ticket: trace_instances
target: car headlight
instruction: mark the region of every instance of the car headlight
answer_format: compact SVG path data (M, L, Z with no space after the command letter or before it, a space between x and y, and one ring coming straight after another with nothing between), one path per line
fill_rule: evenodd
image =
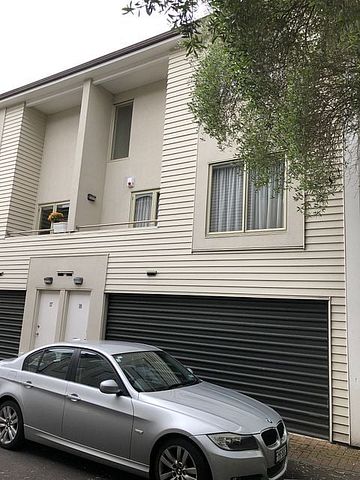
M230 433L221 433L217 434L207 435L219 448L226 450L235 451L254 450L258 449L258 445L256 440L254 436L250 435L241 435Z

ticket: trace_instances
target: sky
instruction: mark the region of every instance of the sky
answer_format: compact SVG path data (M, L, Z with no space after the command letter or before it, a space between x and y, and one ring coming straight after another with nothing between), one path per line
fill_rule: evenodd
M144 13L139 17L135 15L123 15L121 9L129 2L126 0L0 0L1 37L0 52L0 93L2 93L108 53L119 49L168 30L169 26L164 16L156 15L149 17Z

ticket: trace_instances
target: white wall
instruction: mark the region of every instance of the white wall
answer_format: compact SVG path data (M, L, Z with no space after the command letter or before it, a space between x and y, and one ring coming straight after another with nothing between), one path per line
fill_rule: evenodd
M96 340L101 336L104 304L104 287L106 275L108 256L104 255L77 256L43 257L32 257L29 267L24 317L28 320L24 322L21 335L20 352L25 352L34 347L37 311L40 291L57 291L62 292L60 299L60 309L56 331L56 336L52 341L62 341L65 330L65 320L66 298L65 293L74 292L86 292L90 294L89 316L87 330L87 340ZM74 285L73 278L78 276L83 278L83 283L80 287ZM59 276L57 271L73 271L73 276ZM44 284L44 277L53 277L53 284L49 286ZM45 237L53 237L52 234Z
M3 128L5 120L5 115L6 111L5 109L1 109L0 112L0 144L1 144Z
M346 271L346 287L347 291L346 302L348 329L349 372L350 406L350 433L352 445L360 446L360 359L359 355L360 347L360 251L360 184L359 186L360 178L359 174L360 162L357 156L357 145L354 141L347 152L349 166L346 173L345 184L345 205Z
M71 191L71 179L72 179L79 120L79 108L76 107L71 109L47 116L47 120L44 147L38 194L38 203L41 204L69 200Z
M0 155L0 236L8 233L32 229L36 215L36 209L37 195L43 150L45 127L45 115L34 108L28 108L21 104L7 109L2 129Z
M141 88L126 92L116 97L115 103L134 99L130 144L128 158L117 160L109 160L107 164L102 216L102 223L121 222L129 222L131 192L159 188L160 184L161 161L166 89L165 82L158 82ZM127 187L126 178L130 176L135 177L135 186L132 190Z
M291 192L285 192L285 220L283 229L263 231L249 231L238 234L232 232L211 234L207 233L208 195L209 186L208 182L210 165L230 161L236 158L236 153L234 149L219 150L215 140L201 132L198 147L197 176L195 189L196 193L195 203L194 220L193 247L194 251L247 250L270 248L281 248L304 249L304 215L298 211L298 204L293 200Z
M150 157L151 134L160 145L163 139L159 220L157 228L119 229L99 230L61 235L47 235L7 238L1 242L0 263L4 275L0 277L0 289L26 289L30 257L101 255L109 255L105 286L105 292L194 295L218 295L243 297L316 298L329 300L331 324L330 328L331 350L331 396L333 440L349 443L349 407L347 360L347 328L345 312L344 227L343 197L341 192L331 199L324 215L320 217L307 217L305 227L305 249L290 250L285 248L274 249L193 252L194 203L198 153L198 130L187 107L191 96L189 85L192 69L181 51L174 53L170 61L165 120L163 137L159 139L160 122L157 130L155 121L144 132L135 128L140 137L138 158L133 156L134 145L130 153L133 163L126 160L108 163L105 192L106 201L102 220L121 220L122 214L127 222L130 193L124 185L126 175L136 176L136 188L157 188L153 184L158 174L155 169L155 150ZM145 275L148 269L157 269L158 275L152 278ZM156 100L147 103L156 106ZM138 118L138 124L142 125L142 118ZM158 98L163 98L159 91Z
M79 124L79 128L74 165L74 174L72 178L71 202L69 218L70 230L78 225L97 224L101 222L101 213L108 147L112 108L112 95L101 87L94 86L89 79L84 85ZM88 193L96 196L96 202L91 202L87 198Z

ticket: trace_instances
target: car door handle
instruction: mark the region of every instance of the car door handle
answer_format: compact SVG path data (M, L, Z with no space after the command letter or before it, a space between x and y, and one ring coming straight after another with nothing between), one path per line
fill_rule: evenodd
M33 387L33 385L31 381L27 381L22 384L26 387L25 388L29 389Z
M71 394L67 395L67 398L74 402L80 401L81 400L79 396L76 394Z

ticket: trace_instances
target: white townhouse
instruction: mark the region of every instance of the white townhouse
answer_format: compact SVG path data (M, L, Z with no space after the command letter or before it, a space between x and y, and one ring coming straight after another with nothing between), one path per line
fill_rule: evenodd
M203 378L239 390L271 405L283 415L291 431L360 446L360 231L359 192L355 174L345 182L345 194L337 193L322 216L303 216L289 193L274 194L271 185L256 191L247 173L234 165L232 151L219 151L215 142L200 133L189 111L192 69L175 33L166 33L31 84L0 95L0 357L7 357L50 342L74 339L122 339L152 343L168 350ZM47 219L52 212L61 212L64 220L58 224Z

